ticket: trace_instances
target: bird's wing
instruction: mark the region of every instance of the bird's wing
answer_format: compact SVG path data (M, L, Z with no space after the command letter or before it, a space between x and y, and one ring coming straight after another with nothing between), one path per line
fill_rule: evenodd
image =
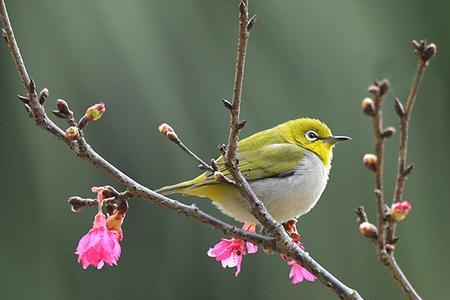
M281 177L290 175L299 164L305 154L305 150L303 148L287 143L280 144L273 144L254 149L247 151L238 152L238 167L246 179L250 181L273 177ZM221 173L225 176L231 179L231 175L224 165L223 159L221 158L217 160L217 165ZM217 183L214 178L213 174L207 174L202 182L198 182L199 185Z

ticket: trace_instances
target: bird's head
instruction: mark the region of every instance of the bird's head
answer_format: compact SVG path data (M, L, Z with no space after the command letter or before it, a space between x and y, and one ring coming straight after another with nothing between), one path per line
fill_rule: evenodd
M290 121L284 124L282 131L286 138L292 143L311 151L318 156L327 168L330 168L332 157L332 150L335 144L344 141L350 140L352 138L345 136L334 136L329 128L322 122L320 120L308 118L302 118Z

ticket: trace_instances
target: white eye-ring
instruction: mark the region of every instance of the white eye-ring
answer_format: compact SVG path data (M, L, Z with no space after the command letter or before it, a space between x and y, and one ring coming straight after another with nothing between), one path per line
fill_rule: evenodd
M307 131L305 134L306 139L307 139L312 142L312 141L316 141L318 138L318 134L314 131L310 130L312 131Z

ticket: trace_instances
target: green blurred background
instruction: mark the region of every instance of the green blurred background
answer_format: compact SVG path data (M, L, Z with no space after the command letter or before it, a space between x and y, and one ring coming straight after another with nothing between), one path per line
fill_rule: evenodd
M409 158L417 166L407 185L406 197L413 205L412 213L399 227L398 261L417 289L426 299L445 299L448 287L449 210L448 198L450 106L449 1L286 1L250 0L251 11L259 17L250 39L241 114L248 122L243 132L244 136L299 116L313 116L325 121L335 133L353 136L352 142L337 147L329 184L318 205L299 222L306 249L327 269L368 299L403 299L401 292L377 259L369 242L360 236L355 225L354 208L363 204L374 221L372 175L361 165L362 154L373 151L372 123L360 111L360 104L371 81L387 76L393 85L385 101L385 125L398 125L393 108L393 97L406 98L416 65L409 41L425 37L438 44L438 53L426 75L412 119ZM199 172L192 160L157 133L159 123L169 122L192 148L208 160L218 155L217 145L226 141L229 117L219 99L231 97L236 43L238 1L175 0L171 1L118 0L36 1L7 1L17 38L30 73L40 88L48 87L50 91L47 109L52 109L57 98L65 98L78 116L99 99L107 103L107 112L100 122L89 125L86 131L87 140L98 152L135 179L153 188L192 177ZM245 258L241 275L236 280L233 270L225 270L206 254L207 249L218 241L220 234L201 224L193 222L142 200L133 200L124 227L123 253L118 266L84 270L77 264L74 250L79 239L90 227L95 209L86 209L77 215L71 212L66 201L72 194L91 198L90 186L110 184L122 188L96 168L77 158L62 144L30 122L15 95L23 91L4 43L0 47L0 123L1 195L0 299L336 299L335 295L319 283L306 283L293 287L288 278L289 268L278 256L260 253ZM391 198L398 140L396 136L386 142L386 198ZM227 221L207 200L177 197L187 203L195 202L203 209Z

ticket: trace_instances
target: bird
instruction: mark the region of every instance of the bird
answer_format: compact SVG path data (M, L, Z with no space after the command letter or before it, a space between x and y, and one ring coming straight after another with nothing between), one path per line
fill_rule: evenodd
M327 184L331 167L334 146L340 142L351 140L349 136L334 136L326 124L315 118L299 118L256 133L238 142L237 155L238 168L246 179L253 191L274 219L280 223L284 223L294 220L307 213L314 207L321 196ZM242 223L259 224L258 220L252 215L250 205L247 199L243 198L235 186L223 180L218 180L213 171L206 171L193 179L173 185L163 187L155 191L164 195L179 194L208 198L225 214ZM223 157L219 157L216 161L217 168L222 176L232 179L230 172L225 167Z

